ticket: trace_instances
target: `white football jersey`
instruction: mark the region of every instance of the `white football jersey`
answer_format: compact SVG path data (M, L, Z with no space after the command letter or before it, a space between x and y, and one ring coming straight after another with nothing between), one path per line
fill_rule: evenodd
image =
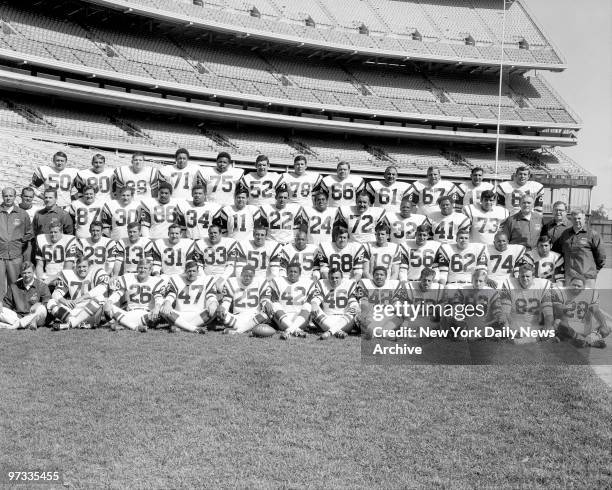
M167 283L166 292L166 299L170 300L174 305L174 309L179 313L192 312L203 312L207 307L209 302L216 300L217 291L215 278L207 275L200 274L193 282L189 282L184 274L171 275Z
M89 228L92 222L97 221L101 221L102 212L104 204L101 200L96 199L92 204L88 205L81 199L72 201L68 210L74 221L75 236L78 238L86 238L90 237L90 233Z
M457 231L465 229L470 229L470 221L468 217L462 213L454 212L448 215L443 215L440 211L432 212L429 218L431 222L433 231L433 238L441 243L455 243L456 241Z
M406 292L406 301L415 307L419 306L419 315L415 318L410 317L412 327L417 329L421 327L431 327L435 326L439 323L441 310L447 301L446 294L444 286L436 282L432 283L426 291L422 289L419 281L410 281L405 284Z
M208 229L215 219L218 221L219 214L221 210L221 206L215 203L207 202L201 206L195 206L192 201L179 201L176 208L177 216L177 222L186 229L186 236L193 239L208 238Z
M457 244L442 244L439 250L436 260L438 264L440 272L447 272L447 283L471 283L473 272L477 269L487 270L487 262L486 245L475 243L470 243L462 251Z
M462 183L458 185L458 190L459 196L463 205L467 206L472 204L479 207L481 200L481 194L485 191L494 191L494 185L488 182L481 182L478 186L474 186L474 185L471 181L466 183Z
M38 188L42 186L45 188L57 189L57 206L64 207L70 205L74 179L78 171L76 168L67 167L60 171L54 167L43 165L36 168L32 177L32 183L33 187Z
M463 207L463 212L469 219L471 224L470 235L471 242L482 243L488 245L493 245L495 234L499 231L501 223L507 219L509 215L508 210L500 206L494 206L490 211L486 212L478 205L468 205Z
M216 167L201 167L198 178L206 187L207 200L218 204L222 206L233 204L236 187L243 174L243 170L232 166L230 166L222 173L218 171Z
M314 294L315 283L308 277L301 276L296 283L290 283L286 277L277 277L273 278L269 281L271 301L281 306L282 310L286 313L291 314L299 313L310 301Z
M359 275L362 271L365 251L364 247L361 243L353 242L349 242L344 249L340 249L335 243L321 243L318 248L315 258L315 270L320 270L324 267L333 268L340 268L345 279L353 278L357 272Z
M298 262L302 267L301 278L312 278L312 274L315 269L314 262L318 250L318 246L313 244L307 244L303 250L298 250L293 243L283 245L280 254L280 260L281 274L286 275L286 271L289 264Z
M274 274L274 269L280 267L282 245L272 240L266 240L263 246L257 246L253 240L248 240L237 243L236 250L237 260L244 265L250 265L255 267L255 278L265 278Z
M261 217L268 229L268 239L273 240L279 243L284 244L293 242L295 230L301 217L302 209L299 204L290 203L280 210L274 205L270 205L266 204L261 207Z
M222 208L218 215L222 227L227 230L227 236L234 239L239 242L250 240L253 236L253 232L254 226L260 215L260 210L257 206L251 205L247 205L239 210L235 205L229 205Z
M599 292L595 289L583 289L579 294L574 295L572 291L567 288L556 288L554 296L554 302L560 302L564 312L563 318L567 321L569 326L577 333L583 336L587 336L592 332L594 323L598 323L591 313L592 308L598 305L599 301Z
M153 261L153 243L150 239L141 237L137 241L133 243L128 239L123 239L116 242L115 252L116 260L123 264L123 273L136 273L138 262L142 260L146 260Z
M364 188L365 184L363 178L355 175L350 175L343 180L340 180L337 175L329 175L323 178L322 183L329 195L329 206L331 207L352 206L355 202L355 195Z
M549 253L546 257L540 255L537 250L533 250L529 253L529 257L535 266L535 277L547 279L553 283L564 279L564 258L558 253L551 251Z
M59 274L56 280L54 293L59 292L62 297L66 297L71 300L77 300L86 293L99 301L103 300L106 294L110 278L107 272L102 267L92 266L88 271L85 278L80 278L74 270L62 270Z
M548 280L544 279L535 278L531 287L526 289L522 287L517 278L512 277L508 277L502 285L500 295L500 300L505 310L510 313L511 328L518 331L520 327L527 328L539 328L541 315L544 309L548 309L552 314L552 288L551 284Z
M124 206L114 199L104 204L102 215L102 221L105 227L110 227L110 238L117 240L123 239L128 237L127 224L134 222L140 222L141 216L141 206L140 201L135 200L126 206Z
M492 245L487 246L488 264L488 277L496 282L499 286L509 277L513 277L518 268L518 264L525 257L526 249L523 245L513 244L509 244L504 252L499 251Z
M77 239L77 246L78 254L82 255L88 260L97 266L103 266L108 273L112 272L116 258L116 251L117 243L112 239L102 236L96 243L90 238Z
M417 214L412 214L406 218L402 217L399 212L386 212L386 218L391 228L391 241L395 243L403 243L407 240L411 240L415 238L416 230L417 227L422 225L429 224L429 220L425 215Z
M83 189L87 186L97 186L98 192L95 199L103 201L112 199L112 186L114 175L114 169L106 166L100 174L95 172L91 169L82 169L77 171L74 181L74 186L77 192L82 195Z
M220 241L214 245L208 238L197 240L195 244L194 259L203 265L204 273L208 275L218 276L222 276L232 273L234 268L237 254L237 242L231 238L221 237Z
M119 277L119 285L123 298L126 303L126 311L130 311L140 309L151 311L156 304L161 304L165 295L166 287L166 283L164 279L159 276L149 276L142 282L138 281L136 273L129 273Z
M177 221L177 215L178 201L171 199L167 204L162 204L156 199L150 198L146 198L141 201L141 223L143 227L143 236L147 236L153 240L167 238L169 226Z
M399 211L400 204L403 198L408 192L411 186L409 183L398 181L389 186L383 181L371 181L366 185L366 189L374 198L373 206L377 207L381 207L391 212Z
M321 174L317 172L306 171L305 173L299 176L292 172L290 172L283 174L283 183L286 184L289 194L289 201L287 202L303 206L312 206L312 201L311 196L314 189L321 180Z
M339 285L335 288L331 287L329 280L322 280L317 281L313 294L313 298L320 302L320 306L324 313L331 315L341 315L345 314L347 307L352 306L358 307L358 295L357 284L352 279L343 279Z
M128 187L135 189L134 199L135 201L146 198L152 197L152 189L155 187L157 178L157 170L151 167L147 166L144 167L137 173L133 171L131 166L123 166L115 169L114 172L114 185L119 193L121 189Z
M534 199L534 210L540 212L542 211L544 187L540 183L533 181L528 181L520 187L515 181L507 181L499 184L497 188L498 204L505 207L509 211L510 215L514 214L520 210L520 200L523 195L531 195Z
M374 268L380 266L384 267L387 271L387 277L390 279L395 279L395 277L391 277L391 270L394 265L399 267L401 260L401 247L398 243L388 242L381 246L377 246L376 242L372 242L365 245L364 250L364 260L369 261L369 273L372 274Z
M173 188L172 194L172 198L176 200L190 200L192 196L191 191L192 187L196 184L199 173L202 167L196 164L190 163L185 168L179 169L176 164L164 166L158 170L157 178L161 181L171 184Z
M325 242L330 243L332 239L333 224L334 224L338 208L330 207L321 212L311 205L306 207L302 208L302 216L306 223L308 238L309 243L316 245Z
M438 199L443 196L451 196L454 205L460 202L459 193L455 183L441 179L439 182L431 186L427 180L415 181L411 187L407 194L411 197L412 202L417 205L418 214L423 214L427 216L431 219L433 215L439 212Z
M194 256L195 246L195 241L187 238L181 238L176 244L172 244L168 238L164 239L154 240L152 250L153 262L156 267L160 267L161 274L170 275L183 274L186 262Z
M60 272L64 269L65 263L71 261L76 263L77 243L75 237L70 235L64 235L55 243L51 242L50 235L46 234L36 236L36 260L43 262L44 269L47 279L46 283L49 284L56 279Z
M369 207L363 214L359 214L356 206L338 208L339 210L336 218L336 222L344 222L348 230L350 240L364 244L368 242L375 241L375 231L376 225L385 219L385 209L378 207Z
M383 305L392 304L397 301L400 301L403 297L403 284L398 280L386 280L383 286L378 286L370 279L363 278L357 283L358 295L362 298L367 299L370 304L374 305L378 304Z
M270 288L266 279L253 279L250 285L244 286L239 278L233 277L225 281L223 288L223 304L231 309L232 313L237 314L248 311L254 311L258 310L263 300L270 297Z
M265 176L261 177L255 172L251 172L243 175L241 182L249 191L249 204L259 206L266 204L274 205L276 189L281 185L283 178L283 174L272 172L267 172Z
M408 240L402 247L402 267L407 270L407 280L418 280L423 269L426 267L437 269L438 266L436 262L437 255L441 244L434 240L427 240L420 246L417 245L416 240Z

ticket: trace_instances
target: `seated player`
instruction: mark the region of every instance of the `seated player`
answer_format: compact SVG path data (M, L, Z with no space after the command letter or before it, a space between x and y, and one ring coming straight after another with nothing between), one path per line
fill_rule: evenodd
M181 200L189 199L192 195L191 191L197 180L201 167L197 164L190 163L189 158L189 152L184 148L179 148L175 153L175 163L172 165L165 165L160 168L157 173L157 187L161 190L161 183L167 183L171 185L171 192L174 199Z
M237 334L247 332L253 329L256 325L270 322L269 309L264 309L262 305L269 304L263 300L270 297L270 289L265 279L254 280L255 270L251 265L243 267L239 278L232 277L227 280L223 287L223 299L217 310L217 318L226 328L223 333L230 334Z
M415 281L420 279L423 268L427 267L437 269L437 264L435 261L441 244L437 241L428 239L431 235L432 230L430 224L425 224L417 227L414 240L409 240L404 243L402 247L402 256L400 268L400 280L405 281Z
M536 329L552 330L554 322L552 300L552 285L547 279L534 278L534 266L528 262L524 262L519 266L518 277L508 277L503 283L500 294L500 299L502 310L502 320L510 329L518 334L518 338L513 341L519 343L535 342L538 338L544 340L544 337L532 337L526 333ZM544 326L540 326L540 320L543 316Z
M510 215L512 215L520 211L520 200L525 195L529 195L533 197L534 201L534 211L542 214L544 189L543 185L538 182L530 180L531 172L527 166L517 168L512 180L500 183L496 190L498 204L508 210Z
M456 288L458 284L465 284L471 282L473 272L477 269L482 269L486 270L488 261L486 253L486 246L480 243L471 243L469 239L469 232L466 228L458 231L455 244L446 243L441 245L435 262L439 265L439 275L438 282L451 288Z
M363 178L354 175L350 175L350 163L342 161L337 164L337 171L336 175L328 175L322 179L321 186L330 197L330 207L335 208L343 206L350 206L354 201L355 195L363 189L365 185Z
M160 309L160 317L171 325L172 332L174 327L191 332L206 333L206 327L215 321L218 306L216 282L214 276L206 276L200 272L196 261L187 261L184 268L184 273L172 275L169 279L166 290L166 297Z
M167 276L180 274L184 272L186 263L193 255L195 251L195 241L191 239L181 237L181 226L173 222L168 229L168 237L165 239L158 239L153 242L151 253L153 260L152 275L156 275L161 274Z
M319 279L320 275L320 271L315 269L315 259L318 249L316 245L307 242L307 234L303 231L296 231L294 242L283 246L280 252L280 274L286 276L287 268L290 263L299 263L302 277L313 280Z
M116 329L116 323L127 329L134 331L146 332L148 328L157 325L161 306L164 298L166 286L165 281L158 276L150 276L151 263L142 259L138 264L136 273L127 273L116 279L111 281L109 288L112 292L104 306L104 311L107 316L113 319L115 323L111 323L111 329ZM121 300L126 304L125 309L121 309L118 305Z
M359 312L359 305L357 295L357 287L355 281L343 278L343 272L338 268L332 267L329 272L329 278L319 280L316 284L311 302L313 324L325 332L319 338L324 341L332 336L342 339L355 328L355 320Z
M263 309L270 312L271 322L275 328L282 331L281 339L288 340L290 336L303 337L307 336L304 329L308 324L310 318L311 308L309 301L314 293L315 284L310 278L301 276L301 265L296 262L292 262L287 265L286 272L286 277L276 277L269 280L270 290L270 299L264 299Z
M89 228L92 222L100 220L104 202L99 199L97 195L98 191L96 187L90 186L84 186L82 189L82 198L73 201L68 209L69 214L73 217L75 236L78 238L88 238L90 235Z
M505 232L501 231L494 236L494 244L487 246L488 264L488 278L491 284L498 288L502 285L507 278L515 276L518 270L518 266L523 260L525 256L526 250L523 245L515 244L509 244L507 236Z
M141 208L140 201L134 200L134 188L130 187L125 187L121 191L119 200L115 200L107 201L104 205L101 220L104 226L104 231L105 235L117 241L118 240L128 238L127 225L133 222L140 222L141 216Z
M136 272L139 263L143 260L153 261L153 242L148 238L141 237L141 226L139 222L134 222L127 225L128 233L128 238L116 241L115 252L115 262L112 276L116 277L123 274Z
M234 275L235 269L238 246L236 240L221 236L221 230L219 225L213 224L208 228L208 238L201 239L196 241L192 258L197 261L203 269L204 274L211 276L216 276L220 281L218 285L224 280Z
M78 197L83 197L84 193L85 187L92 187L97 189L97 199L101 201L106 201L112 199L112 186L114 175L114 169L110 167L106 167L106 161L104 156L100 154L96 154L92 157L91 168L78 170L73 181L73 186L76 191Z
M51 286L59 274L63 269L73 269L76 258L76 237L62 234L62 224L58 221L54 219L49 223L49 233L36 236L36 273L38 278Z
M116 257L116 241L102 235L103 226L101 221L95 221L90 224L89 231L91 236L88 238L77 239L76 247L78 255L82 255L89 261L98 266L103 266L107 273L111 274L114 269Z
M418 213L426 216L432 221L434 221L434 215L439 214L438 205L443 197L450 199L451 206L451 210L456 208L460 209L460 193L456 185L452 182L441 179L440 170L432 166L427 169L427 178L424 180L419 180L414 182L406 195L410 197L412 201L417 207ZM452 240L453 236L448 238Z
M55 282L55 289L47 306L49 313L56 321L54 325L54 330L62 330L72 328L95 328L100 324L102 309L108 292L109 274L101 267L89 262L83 255L77 259L75 269L62 271Z
M553 283L562 284L565 276L564 267L564 260L562 255L556 252L551 251L551 244L550 239L547 235L539 237L537 244L537 250L533 250L526 256L534 263L535 269L535 276L538 278L548 279Z
M333 235L333 241L331 244L325 243L320 244L316 253L314 261L314 270L319 271L321 278L327 279L330 269L339 269L345 279L350 279L359 280L363 273L363 264L365 251L362 244L354 241L349 241L349 234L347 229L343 227L335 227Z
M406 182L398 181L398 171L396 166L390 166L385 169L382 181L371 181L366 184L366 190L373 198L373 206L383 208L391 212L396 211L400 203L412 185Z
M337 212L337 208L328 206L328 195L326 191L322 190L318 190L313 193L313 198L314 206L305 205L302 209L301 218L301 227L307 231L309 243L316 245L323 243L330 243L332 240L332 234L333 226Z
M15 282L9 285L5 296L0 307L0 328L11 329L23 329L27 328L34 330L45 324L47 313L46 305L51 296L48 286L46 284L35 277L34 268L33 264L28 261L24 261L21 265L21 271L19 279Z
M162 181L159 185L157 198L145 198L141 201L140 214L140 222L142 226L142 236L151 240L164 239L168 236L168 227L177 220L177 210L178 202L172 198L173 187L170 183Z
M401 247L397 243L389 242L389 227L386 222L382 222L377 225L375 230L376 240L365 245L364 252L363 275L367 278L372 278L374 269L380 266L384 267L387 271L388 277L393 280L398 279L401 260Z
M410 198L406 196L402 200L400 204L400 211L392 210L387 211L386 218L391 227L391 242L402 244L407 240L414 240L417 227L425 224L429 224L428 218L424 215L412 213L414 206Z
M443 196L438 200L439 211L431 211L428 216L432 225L433 233L433 238L441 243L454 243L459 230L470 230L470 221L468 217L462 213L454 211L452 197L448 196Z
M356 195L356 205L354 206L339 208L335 219L334 226L344 226L348 229L350 240L364 244L370 242L375 241L375 227L385 219L385 208L371 207L371 195L364 191Z
M478 243L483 243L487 245L493 245L495 234L499 231L501 223L508 217L508 210L500 206L495 206L495 195L493 191L487 190L480 195L481 200L479 204L471 204L463 207L463 213L470 219L471 235L471 241Z
M235 275L239 278L243 265L251 265L255 271L255 277L257 280L272 277L277 277L280 273L280 266L282 246L277 241L267 240L267 229L256 223L253 233L253 239L241 243L237 243L236 248L236 268Z
M477 206L481 204L482 194L487 191L494 191L494 185L488 182L483 182L483 169L479 167L474 167L471 171L471 181L467 183L462 183L457 186L459 200L463 202L464 207L471 205Z
M282 245L289 243L293 240L294 230L298 228L298 224L301 219L302 209L300 205L295 203L288 203L289 199L289 192L286 184L283 184L276 189L276 201L275 205L265 204L261 207L261 219L262 225L268 229L268 238Z
M255 172L250 172L244 175L241 180L239 185L246 188L249 193L249 204L259 206L266 204L275 204L275 192L282 182L283 174L269 171L269 158L265 155L258 155L255 161Z
M418 329L422 327L428 327L439 330L442 313L442 307L447 301L444 286L435 280L436 274L435 270L429 267L424 267L421 271L420 276L418 280L405 283L405 301L415 308L420 308L418 316L414 318L407 318L411 323L410 327Z
M311 194L318 186L322 178L320 172L315 172L307 171L307 160L305 156L301 155L297 155L294 159L294 171L283 174L283 181L288 192L288 203L300 206L308 206L312 205Z
M116 196L122 196L125 189L132 189L138 203L143 198L151 197L154 195L158 171L150 166L145 164L145 156L141 153L137 152L132 155L131 164L128 166L122 166L115 169L113 177L113 191Z
M201 185L195 185L192 189L192 200L188 201L179 201L176 209L177 217L177 221L185 231L185 237L196 240L208 237L208 228L216 219L221 210L221 206L214 202L206 202L205 186Z
M239 185L236 190L234 198L234 204L223 207L218 215L219 222L222 228L227 230L227 236L239 242L243 242L250 239L252 236L255 223L259 218L260 210L257 206L248 204L248 189Z
M206 189L206 194L208 202L215 202L222 206L232 204L234 200L234 196L237 185L243 174L243 170L238 168L234 167L230 154L226 152L221 152L217 155L215 168L207 167L201 167L198 176L198 182L203 184Z

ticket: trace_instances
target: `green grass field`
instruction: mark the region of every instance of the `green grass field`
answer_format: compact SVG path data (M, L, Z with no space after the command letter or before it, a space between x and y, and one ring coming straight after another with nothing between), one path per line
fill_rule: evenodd
M373 366L361 364L359 339L317 341L315 336L286 342L237 336L173 334L159 331L145 333L97 331L75 331L56 333L43 329L36 332L0 332L2 378L0 468L15 470L60 470L71 487L141 488L218 487L265 488L289 487L414 488L612 488L612 399L609 389L585 366L532 367L514 366Z

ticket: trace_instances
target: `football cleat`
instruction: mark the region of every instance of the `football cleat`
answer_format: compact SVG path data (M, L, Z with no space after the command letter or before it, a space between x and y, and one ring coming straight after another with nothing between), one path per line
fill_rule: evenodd
M291 335L284 331L282 333L281 331L280 338L282 340L289 340Z
M319 336L319 340L325 340L329 339L332 335L331 332L327 331L328 332L325 332L321 335Z
M198 327L197 329L196 327L195 333L200 334L206 334L207 332L207 331L206 327Z
M305 338L307 337L307 333L304 331L300 329L298 329L293 332L292 333L293 336L300 338Z
M147 325L140 325L138 329L138 331L142 333L145 333L149 330L148 329Z
M347 333L342 330L340 330L334 334L335 337L339 339L344 339L347 337Z
M174 325L169 325L168 330L169 333L176 333L178 330L178 328Z
M222 333L225 335L234 335L238 333L235 329L231 328L225 328Z
M606 347L606 343L604 339L599 339L589 343L590 347L597 348L604 348Z
M92 329L92 325L88 322L81 322L77 327L77 328L82 329Z

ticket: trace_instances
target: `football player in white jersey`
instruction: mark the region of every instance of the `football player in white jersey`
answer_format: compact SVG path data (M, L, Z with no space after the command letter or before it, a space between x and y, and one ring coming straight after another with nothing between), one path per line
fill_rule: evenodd
M495 235L494 244L487 246L488 264L488 278L491 284L498 288L502 285L507 278L514 277L518 271L518 267L525 256L526 252L526 248L522 245L508 243L508 238L505 232L500 231Z
M237 255L237 242L231 238L223 237L221 233L221 229L219 225L213 224L208 228L208 238L203 238L196 241L193 257L200 265L203 269L204 274L216 276L220 283L224 280L234 275Z
M311 302L313 323L324 332L319 338L324 341L332 336L342 339L355 328L355 320L360 311L357 295L357 284L351 279L344 279L342 270L332 267L329 272L329 278L319 280L316 284Z
M523 195L529 195L533 197L534 201L534 211L542 214L543 208L543 201L544 189L543 185L537 182L530 180L531 174L529 167L518 167L513 177L513 180L500 183L497 188L497 194L498 204L508 209L510 216L520 211L520 200Z
M476 167L471 170L471 182L459 184L457 188L458 190L458 196L464 206L474 205L477 206L481 203L481 196L484 191L494 191L494 185L488 182L483 182L483 176L484 172L482 168Z
M533 250L528 254L528 258L534 263L535 269L534 273L536 278L542 278L547 279L553 283L562 284L565 276L564 265L564 258L558 253L551 251L551 242L549 236L540 236L537 245L537 250Z
M247 332L251 330L258 324L270 322L269 310L263 307L268 303L264 300L270 297L270 287L265 279L254 279L255 273L253 266L248 265L243 268L239 277L230 277L223 285L223 299L217 310L217 317L220 322L227 327L223 333L236 334Z
M263 155L258 155L255 161L256 172L250 172L244 175L241 180L241 185L247 189L249 193L249 204L259 206L266 204L274 205L276 189L281 185L282 181L283 175L279 173L269 171L269 160L267 156Z
M453 182L442 180L438 169L430 166L427 170L427 179L414 182L407 194L411 197L413 203L417 205L418 212L427 216L433 221L433 216L437 214L439 210L438 208L439 200L443 197L447 197L451 199L451 207L460 209L459 191Z
M243 175L243 170L233 166L230 154L226 152L221 152L217 155L215 168L207 167L201 167L198 177L198 182L205 184L207 200L210 202L214 202L222 206L233 204L235 191L237 186Z
M447 300L444 286L435 280L436 273L432 268L424 267L421 272L418 280L405 283L406 294L404 300L415 308L419 308L419 312L417 316L408 318L415 328L426 327L439 329L442 316L442 309Z
M334 226L346 226L349 232L349 236L351 241L363 243L367 243L375 240L375 227L385 219L385 209L380 207L371 207L371 195L364 191L356 194L356 205L354 206L339 208L335 221Z
M84 188L88 186L97 188L97 199L104 201L109 200L113 198L112 191L112 187L114 175L114 169L106 166L106 161L104 156L100 154L95 154L92 158L91 168L78 170L74 179L73 185L76 191L78 197L82 197L84 192Z
M236 270L235 275L239 278L242 268L246 265L251 265L254 269L256 279L264 279L270 277L277 277L280 273L280 267L282 251L282 245L272 240L267 240L267 229L257 223L253 231L253 239L237 243L236 248Z
M218 214L219 222L222 228L227 230L227 236L234 239L239 242L243 242L250 239L252 236L255 223L259 218L260 212L260 208L254 205L248 204L248 190L240 185L236 189L236 193L234 197L234 205L224 206Z
M359 192L364 189L365 185L364 179L358 176L350 175L350 163L342 161L337 164L337 171L336 175L328 175L322 179L322 188L326 191L330 198L329 205L334 208L344 206L351 206L355 200L355 195Z
M471 225L471 241L481 243L488 245L493 245L495 234L500 230L500 224L508 218L508 210L500 206L495 205L495 195L493 191L489 190L485 190L480 195L480 204L470 204L463 207L463 213L469 218Z
M108 201L104 204L102 214L102 220L105 235L117 241L128 237L127 228L128 224L134 222L140 222L141 216L141 205L140 201L134 200L134 188L128 186L122 189L120 196L120 200L114 200Z
M455 244L446 243L441 245L436 259L439 269L439 274L438 281L442 284L456 288L456 284L467 283L471 283L472 273L477 269L481 269L486 270L488 262L485 245L480 243L470 243L468 230L464 229L458 231Z
M77 239L77 253L81 255L93 265L103 267L107 273L111 274L114 268L116 257L116 241L102 235L103 226L101 221L95 221L89 225L90 237L88 238Z
M512 331L516 332L517 338L514 339L514 343L534 342L538 339L554 341L555 337L532 337L527 333L534 329L539 330L553 330L554 319L553 315L552 296L553 291L551 284L548 280L534 278L534 266L528 262L524 262L519 266L518 277L508 277L503 283L500 294L504 322ZM543 316L544 326L540 326L540 320Z
M128 238L116 241L115 250L115 262L112 276L114 277L128 273L135 273L140 262L144 260L152 263L153 259L153 242L148 238L142 237L141 230L141 226L139 222L133 222L128 225Z
M314 270L319 271L321 278L327 279L331 269L338 269L342 274L343 278L350 279L359 280L363 273L363 264L365 251L362 243L349 241L349 237L348 230L344 227L339 226L334 228L333 239L335 240L331 243L323 243L319 245L314 262Z
M313 193L313 198L314 206L306 206L302 207L303 226L307 229L309 243L316 245L324 242L328 243L332 241L332 232L337 212L337 208L328 206L328 196L326 190L318 190Z
M442 196L438 201L439 211L432 212L429 217L432 225L433 233L433 238L442 243L454 243L459 230L470 230L470 220L465 214L454 211L452 197L448 196Z
M142 235L153 240L162 239L168 237L168 229L171 224L177 221L177 212L178 202L173 198L172 194L173 190L172 185L166 182L161 182L158 186L158 193L157 198L144 198L140 204L140 222L142 225Z
M195 241L191 239L181 237L181 226L173 222L168 229L168 237L165 239L158 239L153 242L152 251L153 262L152 275L162 274L167 276L180 274L185 271L185 265L189 258L193 257L195 250Z
M186 261L184 269L184 273L172 275L168 280L165 299L160 309L160 317L172 325L170 331L174 331L173 326L189 332L206 333L206 327L215 321L218 304L216 282L214 277L205 275L200 272L198 265L195 261Z
M303 278L308 279L317 280L320 276L320 272L315 269L315 257L318 251L318 246L308 242L306 232L302 231L296 231L294 242L283 246L280 252L280 274L286 276L288 264L296 263L300 265L300 272Z
M376 241L368 243L364 246L364 264L363 266L365 278L372 278L374 269L381 266L387 270L387 275L390 280L398 280L401 260L401 247L398 243L389 242L389 227L386 222L382 222L377 225L375 231Z
M402 259L400 267L400 280L405 281L415 281L420 279L423 268L427 267L437 270L438 266L435 261L441 244L437 241L433 240L428 240L431 234L431 226L427 224L418 226L416 230L415 239L406 241L402 246Z
M386 218L391 227L391 242L402 244L407 240L411 240L415 238L416 231L417 227L425 224L429 224L428 218L424 215L412 213L414 205L408 196L402 199L399 207L400 211L387 211Z
M99 325L102 312L102 307L106 299L109 281L109 276L103 268L92 264L85 257L81 256L76 259L76 264L74 270L64 270L60 272L55 284L55 289L47 306L50 315L57 320L54 326L55 331L72 328L94 328Z
M157 176L157 170L149 166L145 166L145 158L144 154L137 152L132 155L131 165L119 167L114 170L113 183L113 191L118 198L123 194L123 190L127 188L132 188L137 200L153 197L156 192Z
M59 273L64 269L73 269L76 258L76 237L69 235L64 235L62 231L62 224L57 220L53 219L49 225L49 233L36 236L36 274L38 279L52 286Z
M186 237L196 239L206 238L208 235L208 227L214 222L218 222L217 218L221 208L219 204L212 202L206 202L205 186L201 185L195 185L192 189L192 201L179 201L176 208L177 218L177 222L184 228Z
M43 190L50 189L55 189L57 192L57 205L66 208L71 202L71 197L74 191L73 186L73 182L77 172L77 168L71 168L67 167L67 155L63 152L56 152L53 156L53 166L43 165L36 168L32 177L31 185L34 189L38 189L42 186ZM36 194L41 199L43 199L43 192Z
M149 327L153 327L158 323L161 306L163 302L166 288L165 280L160 277L150 275L151 264L144 259L138 263L136 273L129 273L111 281L109 289L113 291L104 305L104 313L123 327L135 331L146 332ZM121 309L116 305L122 300L126 301L126 309ZM116 325L112 322L111 329L116 329Z
M179 148L175 153L175 164L168 166L164 166L158 170L157 179L158 179L157 188L163 182L170 184L172 190L171 194L175 200L186 200L192 198L192 188L196 183L201 166L189 162L189 152L184 148Z
M554 324L558 337L562 339L570 339L578 347L593 347L602 348L606 347L605 339L611 332L605 317L599 308L599 295L597 290L585 287L585 280L580 277L571 277L568 287L558 288L553 296L553 306L555 319Z
M310 301L314 293L315 284L309 277L301 277L301 265L296 262L291 262L287 267L286 277L276 277L269 280L270 290L270 299L264 299L264 309L271 312L271 322L277 329L282 331L280 338L287 341L291 336L305 337L306 333L303 329L307 326L310 319L311 309Z
M102 211L104 203L98 197L97 192L97 188L92 186L87 185L82 188L82 198L72 201L68 211L73 219L76 238L87 238L91 235L89 229L92 222L101 220Z
M294 231L299 225L302 219L302 208L299 204L289 203L289 193L285 184L283 184L276 190L276 203L273 205L266 204L261 207L261 219L263 224L268 230L268 238L277 242L283 245L292 242L294 235Z
M383 208L391 212L397 212L400 203L410 188L410 183L397 181L398 175L398 169L394 166L390 166L385 169L382 181L371 181L366 184L366 189L373 197L373 206Z
M311 194L319 184L322 178L320 173L307 171L307 161L304 155L299 155L294 158L294 171L283 174L283 181L289 193L289 203L304 206L312 206Z

